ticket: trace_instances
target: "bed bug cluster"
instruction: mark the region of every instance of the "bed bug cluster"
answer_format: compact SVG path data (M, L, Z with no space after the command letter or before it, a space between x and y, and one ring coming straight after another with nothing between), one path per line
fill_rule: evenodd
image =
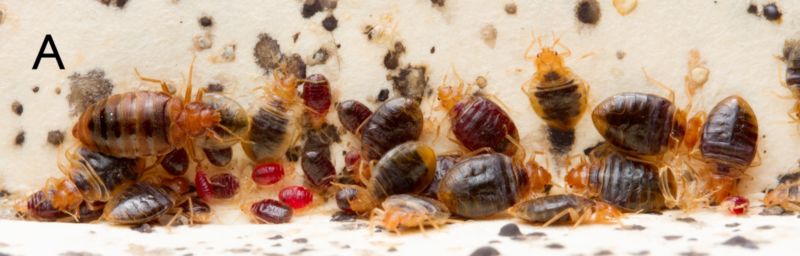
M543 120L548 151L535 150L541 145L525 144L507 105L492 93L489 84L468 84L453 70L454 82L445 75L433 98L392 97L366 104L355 99L337 99L336 84L321 73L299 78L284 68L273 69L269 84L257 87L264 92L247 108L222 92L192 91L193 63L183 97L170 92L168 83L136 73L140 80L159 84L162 91L138 91L114 94L87 107L74 124L71 134L77 141L57 163L64 177L50 179L16 207L22 217L44 221L104 221L120 225L194 223L208 223L214 220L213 206L220 202L236 202L253 223L283 224L331 199L341 211L357 215L396 234L415 229L440 228L459 219L485 219L506 213L528 224L548 225L620 222L626 214L680 209L685 211L714 206L731 215L747 215L751 202L739 193L738 183L758 161L759 126L754 110L742 96L730 94L708 111L693 109L694 101L711 74L697 51L690 51L685 80L687 105L679 108L674 92L642 70L641 87L653 86L663 88L667 96L640 92L617 93L590 107L590 84L566 64L571 51L555 35L551 44L542 43L541 37L535 37L522 56L536 68L521 88L537 118ZM765 206L800 212L800 173L783 176L763 200ZM782 55L787 68L781 81L798 103L800 97L800 42L787 40ZM588 117L604 141L580 155L572 155L576 126ZM433 149L441 134L458 149L441 153ZM339 142L340 132L351 139L342 154L333 154L330 146ZM800 102L789 113L794 122L800 119ZM558 160L554 168L538 161L549 156ZM344 162L344 168L337 171L335 162ZM564 184L553 184L555 174ZM245 157L237 157L239 145ZM424 103L434 107L424 112ZM433 134L433 142L422 137ZM298 158L288 156L296 149Z

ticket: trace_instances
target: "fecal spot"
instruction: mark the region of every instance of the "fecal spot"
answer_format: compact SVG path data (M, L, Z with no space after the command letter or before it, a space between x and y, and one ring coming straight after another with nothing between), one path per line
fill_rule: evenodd
M80 114L89 106L111 95L114 86L110 80L106 79L104 71L98 69L94 69L85 74L75 73L67 78L70 80L70 92L67 96L67 99L71 108L71 115L76 116Z
M418 102L420 102L424 96L426 89L429 87L427 73L427 68L424 66L412 66L410 65L401 69L398 75L392 77L393 85L393 89L401 96L414 99Z
M575 10L577 19L581 22L585 24L596 25L598 22L601 16L600 8L599 4L597 0L583 0L578 3Z
M493 25L489 24L482 28L480 32L482 40L491 48L494 48L496 43L497 35L497 30Z

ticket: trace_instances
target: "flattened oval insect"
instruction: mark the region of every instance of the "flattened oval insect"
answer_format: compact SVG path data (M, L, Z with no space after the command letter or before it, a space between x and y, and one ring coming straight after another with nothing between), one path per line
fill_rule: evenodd
M254 219L260 223L274 223L272 224L288 223L291 219L293 215L293 211L291 207L279 201L272 199L266 199L252 203L247 211L252 217Z
M574 128L587 108L588 94L588 85L576 75L564 63L564 59L572 53L561 44L558 38L554 39L553 45L546 47L542 45L540 38L530 44L524 54L524 58L535 63L536 71L531 79L522 86L522 90L529 97L530 103L536 114L545 121L549 129L548 136L553 152L563 154L569 152L574 142ZM529 56L529 52L534 48L534 42L538 42L541 49L537 56ZM567 140L562 141L553 136L555 134L566 134ZM560 55L555 48L559 44L567 50Z
M383 201L386 197L397 194L410 193L418 193L425 189L431 182L435 174L436 164L436 155L432 148L419 142L407 142L396 147L385 154L372 169L370 179L367 185L368 192L379 201Z
M310 111L311 122L314 127L318 127L325 121L325 117L329 110L331 105L332 99L330 84L327 78L321 74L312 74L303 81L302 88L302 97L306 106Z
M282 78L275 72L273 72L275 84L268 87L267 95L264 100L259 100L251 111L251 128L246 139L250 142L241 144L244 151L248 157L256 163L271 162L277 162L284 157L285 153L296 139L298 134L299 128L296 115L298 112L295 105L297 96L297 79L292 75Z
M207 93L202 96L201 101L219 114L220 119L219 124L212 128L213 133L207 133L195 139L195 143L202 148L206 149L219 150L229 148L239 142L243 142L251 127L251 121L246 110L237 102L231 98L219 93Z
M425 232L425 226L431 225L435 228L445 224L449 221L450 213L446 206L437 200L420 196L408 194L399 194L388 197L382 204L382 209L374 209L370 218L370 222L379 221L383 227L389 231L393 231L399 234L401 228L418 228Z
M53 206L53 201L55 190L42 189L35 192L30 195L22 202L21 202L15 207L18 214L25 218L29 218L41 221L54 221L68 217L67 210L59 209ZM47 183L52 183L49 179Z
M444 177L447 171L458 162L458 160L461 156L457 154L451 155L441 155L437 156L436 161L436 169L435 174L433 179L426 189L423 191L422 195L433 198L437 198L438 191L439 187L439 183Z
M758 123L755 115L749 104L742 98L738 96L730 96L719 102L711 111L703 128L700 144L700 151L703 161L710 165L711 178L707 182L709 191L713 191L712 202L719 202L732 193L735 189L738 179L746 169L750 167L757 155L758 129Z
M62 167L65 177L74 184L82 196L83 200L89 203L109 201L117 189L133 182L139 177L139 173L143 167L142 162L133 159L119 158L109 156L83 148L77 149L77 154L68 152L67 155L70 165L66 167Z
M469 218L478 218L490 216L507 209L529 193L529 182L527 174L521 165L514 163L510 157L500 153L490 153L470 157L461 161L449 170L439 185L438 199L447 206L450 211L458 215Z
M602 202L597 202L582 196L571 194L560 194L540 197L523 201L515 205L508 210L510 214L520 219L535 223L544 223L545 228L551 224L572 223L576 226L582 223L604 223L617 221L623 214L613 206Z
M193 67L190 67L186 93L183 99L170 94L166 83L156 79L139 76L143 81L156 82L161 84L163 92L143 91L130 92L112 95L88 107L73 127L72 133L82 144L91 150L115 157L133 158L163 155L173 150L187 145L192 139L215 133L213 129L220 126L221 114L209 105L202 102L202 91L198 93L196 99L192 102L191 97L192 84L191 80Z
M137 183L115 195L106 205L102 219L106 220L113 224L121 224L125 225L145 223L155 219L165 214L175 206L177 197L176 193L166 188L147 183Z
M423 115L418 103L410 98L399 97L387 101L382 105L361 125L360 133L362 154L361 155L364 159L368 161L380 159L386 152L405 142L417 140L421 135L423 127Z
M495 152L499 152L511 156L517 151L517 146L510 140L519 141L519 135L515 124L506 111L495 102L482 95L467 95L466 89L463 82L459 82L458 87L442 86L438 88L438 97L442 107L447 110L450 121L452 134L457 142L470 151L474 151L484 148L490 148Z
M336 174L336 170L328 155L318 151L307 151L302 154L301 166L305 175L306 180L313 186L321 188L327 188L333 180Z
M795 180L788 182L784 183L780 183L777 187L768 192L765 196L763 200L765 209L776 205L788 211L795 212L800 212L800 180Z
M643 211L648 212L657 212L664 208L664 198L658 172L658 168L654 165L647 163L633 160L613 150L606 145L594 150L588 164L584 161L577 167L569 171L564 181L576 192L584 192L591 197L596 197L627 212Z
M354 100L348 100L339 102L336 108L338 117L343 127L349 132L354 134L358 133L357 129L359 128L362 123L372 115L372 111L366 106L362 103L358 101Z
M783 48L783 57L782 59L786 65L785 76L781 83L790 90L797 101L796 102L790 115L796 120L800 120L800 47L800 40L785 40Z

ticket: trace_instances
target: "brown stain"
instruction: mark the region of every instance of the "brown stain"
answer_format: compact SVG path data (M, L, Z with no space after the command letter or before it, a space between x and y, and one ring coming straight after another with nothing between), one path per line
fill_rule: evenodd
M505 12L510 15L515 15L517 12L517 6L516 4L512 2L505 5L504 8Z
M52 130L54 131L49 131L47 137L47 142L54 146L58 146L62 144L64 140L65 137L63 132L59 130Z
M25 132L23 131L19 131L17 135L16 134L14 142L16 146L21 146L24 144L25 140Z
M32 92L34 93L38 93L40 89L40 88L39 86L35 86L32 88Z
M121 9L125 7L125 6L128 2L128 0L97 0L102 4L108 6L113 6L117 7Z
M577 19L582 23L590 25L596 25L599 21L601 17L601 12L600 5L597 0L581 0L577 5L575 9L575 14Z
M426 90L430 87L429 82L429 78L427 72L427 67L423 65L409 65L400 70L397 76L392 76L393 89L401 96L413 99L418 102L422 100L425 94Z
M299 78L306 78L306 65L299 54L292 54L288 56L280 51L280 46L276 40L266 33L263 33L258 36L259 39L254 48L254 57L256 58L256 62L265 72L265 74L271 74L272 71L284 65L288 72Z
M331 14L322 20L322 25L327 31L331 31L331 32L337 28L338 26L338 21L335 16L334 16Z
M14 101L11 105L11 108L12 112L19 116L23 113L24 109L22 104L18 101Z
M484 246L479 248L478 248L469 255L472 256L494 256L501 255L499 251L493 247L489 246Z
M514 237L521 236L523 235L520 230L518 225L514 223L509 223L501 227L500 231L498 233L499 236L510 237Z
M484 42L485 44L491 48L495 48L497 36L497 30L494 25L490 24L487 24L482 28L480 32L481 38Z
M67 95L67 99L71 108L71 115L76 116L80 114L89 106L111 95L114 86L110 80L106 78L103 70L99 69L95 69L83 74L75 73L67 78L70 80L70 94Z
M200 18L199 17L198 22L201 27L207 28L212 27L214 23L213 21L213 17L208 16L204 16Z

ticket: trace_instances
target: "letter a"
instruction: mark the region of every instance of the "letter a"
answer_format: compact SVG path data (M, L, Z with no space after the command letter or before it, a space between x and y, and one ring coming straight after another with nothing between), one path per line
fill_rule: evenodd
M38 69L38 67L42 58L55 58L59 67L59 69L64 70L65 68L62 61L55 44L51 35L48 33L45 37L33 66L34 70ZM45 53L45 49L49 44L52 49L52 53Z

